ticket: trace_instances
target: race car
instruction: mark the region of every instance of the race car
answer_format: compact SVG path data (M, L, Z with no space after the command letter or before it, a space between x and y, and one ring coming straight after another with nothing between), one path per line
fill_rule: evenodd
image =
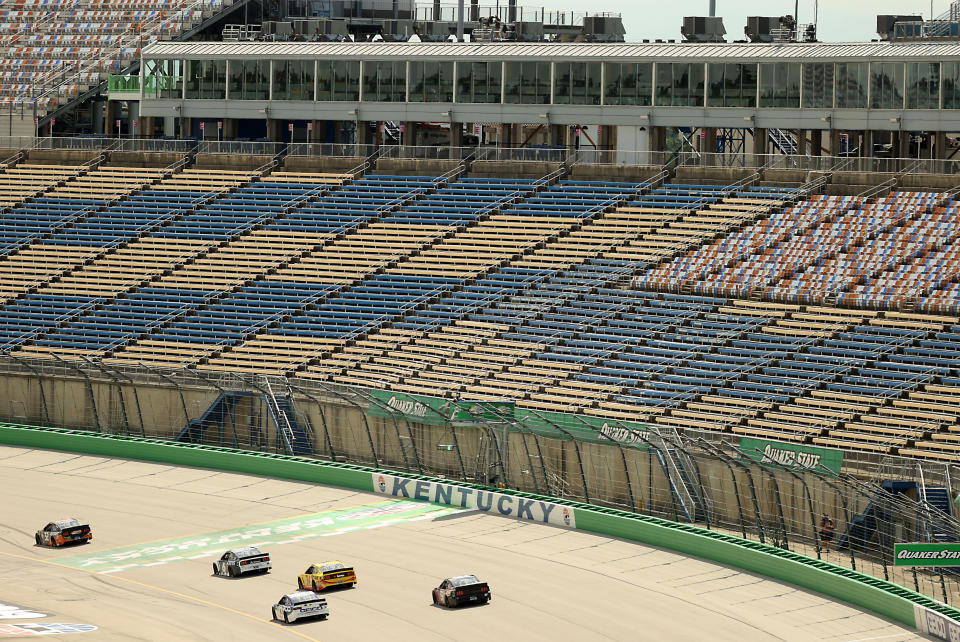
M259 572L268 573L272 566L269 555L254 547L245 547L229 550L213 563L213 569L214 575L222 576L237 577L246 573Z
M487 582L482 582L474 575L465 575L446 579L436 588L432 592L433 604L441 606L454 607L466 604L486 604L492 597Z
M89 525L83 524L78 519L68 519L49 523L42 529L36 532L35 539L37 545L57 547L72 543L86 543L92 539L92 533Z
M326 599L317 595L311 591L298 591L284 595L272 608L271 619L282 620L287 623L291 623L297 620L314 617L318 617L322 620L326 619L329 613L329 609Z
M312 564L303 574L298 575L298 584L301 591L308 588L314 591L321 591L331 587L348 585L352 588L356 586L358 580L353 567L347 567L337 559L325 562Z

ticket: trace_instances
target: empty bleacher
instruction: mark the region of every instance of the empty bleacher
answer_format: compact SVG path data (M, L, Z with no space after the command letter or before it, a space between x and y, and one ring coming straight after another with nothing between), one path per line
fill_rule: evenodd
M190 368L203 372L277 374L419 394L475 399L510 398L527 410L568 412L659 425L949 461L960 451L960 276L956 206L945 193L893 193L876 199L817 196L795 202L796 193L768 188L566 180L331 174L260 170L163 169L25 164L0 170L0 190L10 194L0 213L1 350L17 358L102 360L105 365Z

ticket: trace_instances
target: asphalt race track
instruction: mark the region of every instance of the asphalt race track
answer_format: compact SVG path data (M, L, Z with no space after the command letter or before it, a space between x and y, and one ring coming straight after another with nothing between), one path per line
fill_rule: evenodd
M730 641L776 640L898 641L925 639L914 632L850 606L727 567L628 542L490 515L303 483L238 474L22 448L0 447L0 641L61 632L76 642L100 640L379 640L507 642L513 640L650 640ZM296 576L311 564L336 558L356 568L360 586L329 593L330 619L285 625L270 620L270 607L282 594L296 589ZM489 605L448 610L431 605L430 592L444 577L472 572L490 584L493 598ZM273 571L266 575L230 579L212 576L212 560L232 545L260 542L273 559ZM63 549L39 548L34 543L34 532L50 521L72 517L91 523L92 543Z

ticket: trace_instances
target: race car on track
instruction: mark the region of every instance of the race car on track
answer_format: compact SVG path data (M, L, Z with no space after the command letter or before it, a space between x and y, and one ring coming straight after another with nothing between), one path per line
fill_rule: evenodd
M272 608L272 618L276 620L282 620L287 623L291 623L297 620L314 617L318 617L322 620L326 619L329 613L329 609L326 599L317 595L311 591L297 591L284 595Z
M215 575L237 577L246 573L259 572L268 573L272 566L269 555L254 547L245 547L229 550L213 563L213 571Z
M298 575L298 585L301 590L310 589L314 591L321 591L331 587L348 585L352 588L356 586L358 580L354 568L346 566L337 559L325 562L312 564L303 574Z
M454 607L466 604L486 604L492 597L487 582L481 582L475 575L465 575L446 579L436 588L432 592L433 604L442 606Z
M69 519L49 523L42 529L36 532L35 539L37 545L56 547L71 543L89 542L92 538L92 533L89 525L83 524L78 519Z

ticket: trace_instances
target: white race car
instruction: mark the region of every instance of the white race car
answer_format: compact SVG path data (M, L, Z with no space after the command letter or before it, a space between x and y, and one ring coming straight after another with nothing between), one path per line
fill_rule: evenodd
M258 572L267 573L271 568L271 563L269 555L262 552L257 548L252 546L229 550L213 563L213 571L215 575L223 576L236 577L246 573Z
M329 613L329 609L326 599L311 591L302 590L284 595L272 608L272 618L276 620L282 620L287 623L291 623L301 619L318 617L322 620L326 619Z

